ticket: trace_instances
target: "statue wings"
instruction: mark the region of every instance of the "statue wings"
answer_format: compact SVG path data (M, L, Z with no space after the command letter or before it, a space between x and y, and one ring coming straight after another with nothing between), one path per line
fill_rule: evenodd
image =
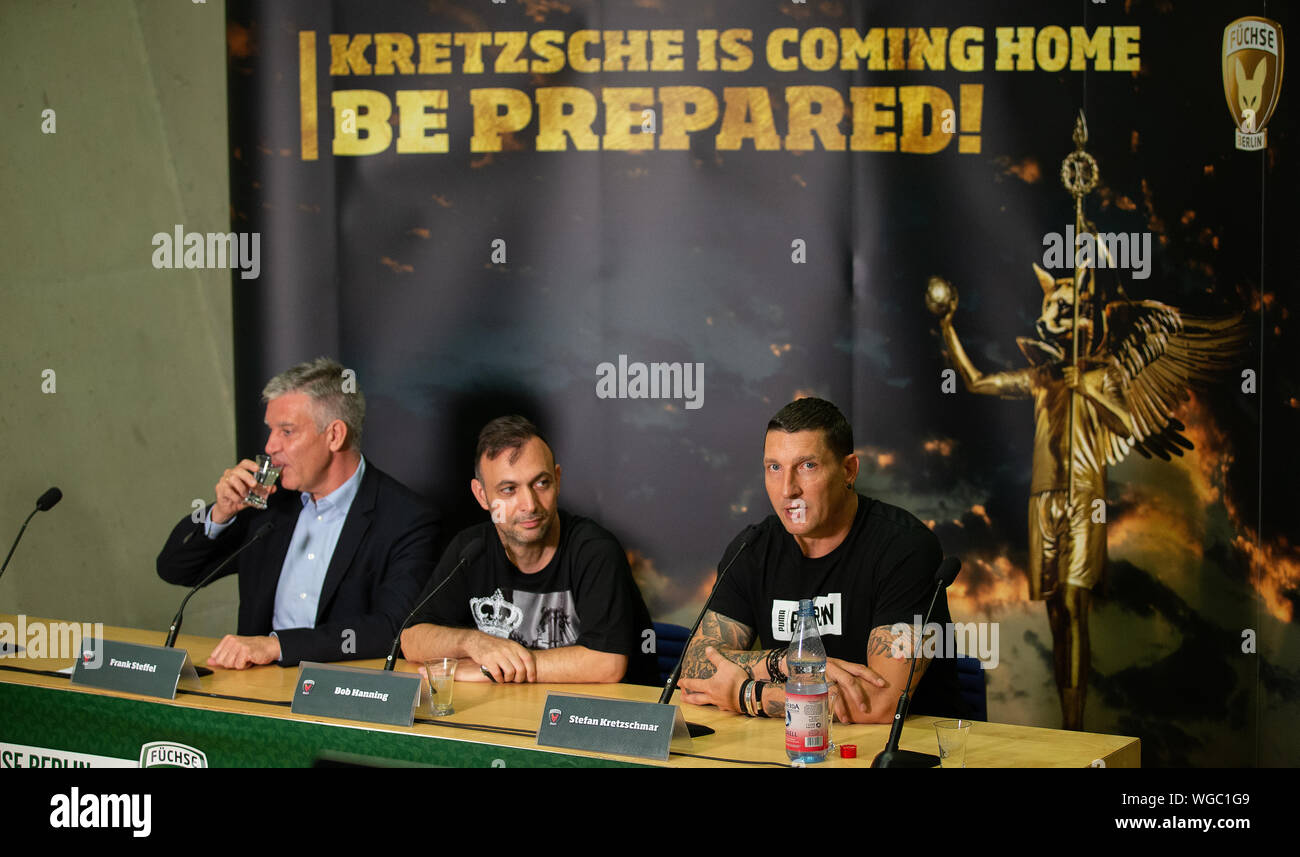
M1177 308L1153 301L1117 301L1105 307L1105 341L1094 357L1102 361L1101 391L1110 407L1088 402L1096 413L1101 450L1110 464L1117 464L1132 450L1167 461L1194 445L1181 433L1186 427L1173 416L1177 407L1189 399L1190 387L1204 385L1238 367L1249 336L1241 315L1217 318L1183 315Z

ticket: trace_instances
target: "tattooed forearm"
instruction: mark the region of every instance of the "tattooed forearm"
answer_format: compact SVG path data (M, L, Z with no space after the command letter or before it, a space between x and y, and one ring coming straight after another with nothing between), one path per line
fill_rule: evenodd
M867 657L880 656L907 663L915 651L918 656L915 673L911 687L915 690L931 659L925 656L920 643L921 639L912 625L901 624L892 626L879 626L871 630L867 646Z
M717 671L705 654L705 646L711 644L697 636L693 638L684 654L681 675L688 678L699 678L706 679L711 677Z
M875 656L894 657L894 642L896 637L888 626L880 626L872 629L868 640L867 651L868 657ZM903 635L898 635L899 639Z
M762 703L764 710L770 718L781 718L785 716L785 691L779 684L770 684L764 688Z
M767 677L765 673L765 665L766 651L745 651L743 652L724 652L725 656L744 670L750 678L758 678L763 679ZM755 673L755 666L760 667L759 674Z
M713 611L707 611L696 633L689 642L683 660L682 675L691 678L710 678L716 670L705 653L706 647L712 646L721 654L744 668L753 677L753 664L762 660L763 652L748 652L754 638L754 631L747 626Z

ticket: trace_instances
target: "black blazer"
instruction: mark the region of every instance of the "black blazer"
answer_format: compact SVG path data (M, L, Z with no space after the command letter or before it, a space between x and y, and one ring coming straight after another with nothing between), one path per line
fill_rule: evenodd
M435 568L434 548L438 531L438 516L423 499L367 461L364 475L344 523L322 586L314 628L276 629L282 653L280 664L291 667L303 660L326 662L386 656L394 638ZM277 527L242 553L220 575L239 573L238 635L269 635L278 580L302 506L300 492L280 489L269 498L267 511L243 510L216 540L206 538L203 525L186 516L173 530L157 559L158 576L171 583L192 586L245 542L269 519Z

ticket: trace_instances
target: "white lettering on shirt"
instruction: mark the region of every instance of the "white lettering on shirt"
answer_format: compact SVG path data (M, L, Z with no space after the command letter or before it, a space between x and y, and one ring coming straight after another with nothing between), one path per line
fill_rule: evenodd
M836 592L815 598L814 608L817 618L819 634L823 636L830 634L842 635L842 593ZM798 601L774 599L772 605L772 636L779 641L792 641L798 613Z

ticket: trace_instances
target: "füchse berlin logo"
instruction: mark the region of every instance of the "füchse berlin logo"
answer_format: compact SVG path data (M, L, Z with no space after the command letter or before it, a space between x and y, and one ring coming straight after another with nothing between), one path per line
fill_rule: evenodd
M208 767L206 756L203 752L187 745L173 742L159 741L142 744L139 764L140 768L186 768L195 769Z
M561 710L557 708L552 708L548 713L550 725L556 725L558 722L561 715Z
M1225 96L1236 125L1235 145L1238 150L1255 151L1267 148L1266 128L1279 100L1284 64L1283 40L1281 26L1276 22L1256 15L1236 19L1225 28L1222 46L1222 74Z
M315 684L315 681L311 679L308 679L303 682L302 689L303 696L310 695Z

